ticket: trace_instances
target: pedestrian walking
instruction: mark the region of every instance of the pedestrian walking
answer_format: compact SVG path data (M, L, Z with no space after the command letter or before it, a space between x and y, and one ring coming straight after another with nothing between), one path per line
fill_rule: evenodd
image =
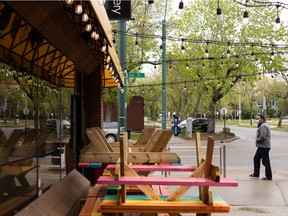
M265 168L265 177L262 178L262 180L272 180L272 172L270 162L269 152L271 147L271 134L269 125L266 122L265 116L261 114L259 114L255 117L257 117L258 126L257 130L256 139L256 145L257 149L255 154L254 157L254 172L249 176L252 177L259 178L260 174L260 170L261 160Z

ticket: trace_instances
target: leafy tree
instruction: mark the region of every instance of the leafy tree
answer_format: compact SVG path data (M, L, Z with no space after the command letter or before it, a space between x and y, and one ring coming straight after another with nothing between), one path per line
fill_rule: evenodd
M278 123L278 127L281 127L282 125L282 117L287 114L288 108L288 88L287 77L286 75L283 79L287 81L274 80L271 82L270 82L268 90L271 95L275 96L278 100L279 115L280 117Z
M68 118L70 113L70 96L72 92L72 89L68 89L62 88L62 92L61 103L60 102L60 89L55 87L46 82L41 80L37 81L37 78L28 74L24 72L20 72L12 69L9 66L2 64L2 69L0 74L1 86L6 86L4 93L6 92L6 96L8 100L7 103L9 106L7 110L6 109L6 114L12 113L11 108L15 106L14 115L22 112L25 106L25 97L27 100L27 104L30 111L29 115L34 116L34 124L35 128L41 128L45 127L45 123L46 119L53 117L49 114L53 113L54 114L53 118L60 118L60 111L63 118ZM39 123L37 120L37 110L39 110ZM1 96L3 97L3 93Z
M255 43L267 43L271 44L284 39L285 31L284 27L279 31L275 32L273 26L273 21L276 15L276 11L273 11L269 8L254 8L249 11L250 22L248 26L243 26L241 22L242 20L243 11L239 5L234 2L220 1L222 12L225 17L222 24L217 23L216 12L217 2L212 0L205 1L191 1L185 8L185 14L184 19L174 18L174 22L178 24L178 28L173 31L172 29L170 34L177 35L182 38L182 44L185 44L185 55L181 57L191 62L191 69L187 71L180 65L184 63L179 61L174 66L178 69L173 70L174 74L169 77L175 77L183 73L182 81L191 81L195 82L197 87L196 94L201 92L201 101L206 101L208 110L207 118L209 123L208 128L208 133L215 131L215 108L223 97L235 86L235 84L244 80L250 82L255 81L260 70L266 71L271 69L271 65L269 61L271 49L276 49L275 47L259 46ZM180 56L179 42L176 43L170 47L171 56ZM257 65L251 57L256 56L259 62ZM231 54L231 58L225 57L228 49ZM209 58L204 56L209 51ZM184 73L190 73L185 78ZM280 56L275 57L280 61Z

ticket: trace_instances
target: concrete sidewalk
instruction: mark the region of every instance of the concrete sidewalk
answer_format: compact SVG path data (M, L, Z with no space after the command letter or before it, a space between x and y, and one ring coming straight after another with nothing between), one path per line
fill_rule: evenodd
M259 215L288 216L288 204L287 206L288 198L288 170L279 170L275 167L273 170L273 181L265 181L258 179L254 179L249 177L253 165L251 160L251 166L243 165L244 166L231 165L227 164L226 173L226 177L231 177L238 181L239 185L237 188L231 187L224 188L220 187L211 187L212 191L214 195L220 195L226 202L230 204L231 209L229 214L216 214L214 215L253 216ZM191 164L192 159L195 160L196 154L194 158L195 149L195 142L190 140L186 140L176 137L172 137L169 143L171 150L179 155L182 160L182 163L186 165ZM196 187L190 189L187 193L187 195L198 194L198 188ZM238 150L238 149L233 150L233 144L231 148L229 145L229 152L232 156L234 150L236 155ZM206 141L202 141L203 155L205 152ZM218 155L217 151L214 151L216 161L215 164L218 164ZM180 173L176 174L170 174L173 175L187 176L190 174L184 173ZM261 172L263 177L264 170L262 165ZM219 147L220 143L216 143L215 148ZM190 146L192 148L188 154ZM180 214L183 215L192 215L190 214ZM191 154L190 158L186 156ZM253 143L250 145L254 148ZM236 157L235 160L239 160Z

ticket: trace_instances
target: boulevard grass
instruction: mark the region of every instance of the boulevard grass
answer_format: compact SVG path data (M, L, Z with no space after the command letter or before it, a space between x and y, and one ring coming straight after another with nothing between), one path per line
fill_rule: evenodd
M268 117L267 122L271 128L271 130L288 132L288 120L286 119L282 119L282 122L281 127L278 127L278 124L279 118L269 118ZM254 128L258 127L257 126L256 122L253 118L252 123L252 125L251 126L250 119L242 119L240 125L238 119L232 119L234 120L228 119L230 120L226 120L226 127L229 127L229 125L237 125L241 127ZM224 121L223 120L221 121L216 121L217 125L224 125Z

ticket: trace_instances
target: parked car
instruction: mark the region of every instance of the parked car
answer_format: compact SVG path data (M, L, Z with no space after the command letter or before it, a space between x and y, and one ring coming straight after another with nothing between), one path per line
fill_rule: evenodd
M58 119L47 119L46 122L46 126L49 127L56 128ZM71 125L71 123L67 120L62 120L63 128L70 129Z
M117 142L118 140L117 141L118 133L118 122L104 122L103 126L104 126L103 132L104 130L105 137L108 142Z
M207 132L208 128L208 120L205 118L194 118L196 119L192 119L192 130L193 132L198 131L203 132ZM185 120L183 121L178 124L178 126L180 130L186 128L187 122L187 120Z
M104 131L105 137L108 142L117 142L117 139L118 129L104 129Z

